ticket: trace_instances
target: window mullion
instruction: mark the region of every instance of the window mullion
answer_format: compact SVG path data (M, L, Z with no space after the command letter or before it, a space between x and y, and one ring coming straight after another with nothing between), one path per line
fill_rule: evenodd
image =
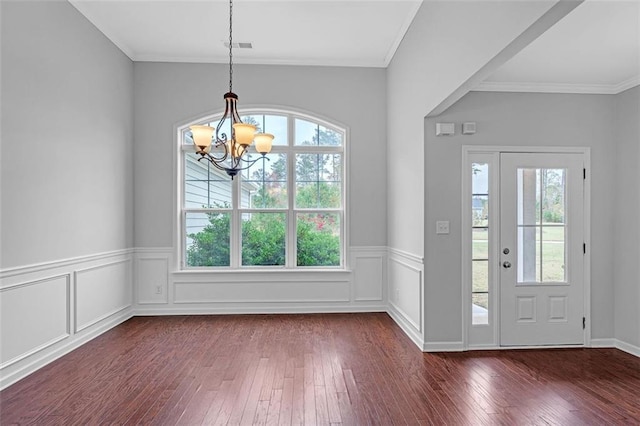
M232 211L231 230L230 253L230 266L233 268L239 268L241 264L241 221L239 205L241 201L240 192L240 184L241 176L237 176L233 181L232 188Z
M293 148L295 141L295 121L293 117L288 116L288 133L287 156L288 177L287 181L288 189L288 201L287 226L287 250L286 263L285 267L293 269L296 265L296 224L295 201L295 170L296 158Z

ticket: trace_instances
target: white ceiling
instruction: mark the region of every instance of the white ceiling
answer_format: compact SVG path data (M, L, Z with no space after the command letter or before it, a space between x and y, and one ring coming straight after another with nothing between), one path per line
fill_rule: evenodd
M378 67L387 66L419 7L422 0L357 0L339 1L317 0L234 0L233 5L233 42L252 42L253 49L233 49L234 62L257 64L324 65ZM228 63L228 50L223 43L229 39L229 3L224 0L69 0L77 9L134 61L205 62Z
M481 90L581 93L617 93L640 84L640 1L587 0L576 8L495 72L477 88Z
M234 49L234 63L387 67L423 0L283 0L234 0L233 42L252 42L253 49ZM584 93L617 93L640 83L640 0L587 0L499 69L476 89L483 90L530 91ZM228 2L223 0L68 0L88 19L134 61L204 62L227 63L229 50L222 44L228 39Z

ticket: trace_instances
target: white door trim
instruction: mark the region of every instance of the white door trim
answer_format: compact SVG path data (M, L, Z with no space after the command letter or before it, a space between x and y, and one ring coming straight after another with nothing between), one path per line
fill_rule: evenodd
M584 338L584 347L591 347L591 239L591 162L590 147L529 146L479 146L463 145L462 150L462 246L462 293L462 328L463 350L478 349L500 349L499 332L495 323L494 328L493 339L485 343L470 345L469 334L471 327L471 296L470 261L469 256L471 245L470 221L471 217L470 198L471 191L470 178L470 172L466 170L470 155L475 154L491 154L499 156L500 153L578 153L583 155L586 172L584 183L584 239L586 246L583 270L584 278L584 312L586 320ZM499 214L494 207L493 217L495 221L494 228L500 223ZM499 307L494 303L493 309L497 309L495 319L499 325ZM497 268L499 258L494 258L492 268ZM499 168L499 163L493 166ZM494 292L500 293L498 288Z

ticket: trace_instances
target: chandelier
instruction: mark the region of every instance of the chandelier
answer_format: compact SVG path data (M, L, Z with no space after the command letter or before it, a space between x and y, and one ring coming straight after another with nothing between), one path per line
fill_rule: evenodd
M229 92L224 94L225 106L224 113L216 128L203 125L196 125L190 126L196 153L200 155L197 161L207 160L218 169L223 170L232 178L237 175L239 171L246 169L270 152L274 136L268 133L256 133L257 127L247 123L243 123L237 110L238 96L232 91L233 63L233 50L232 27L233 5L232 0L229 0ZM255 150L262 155L254 159L249 158L249 149L255 140Z

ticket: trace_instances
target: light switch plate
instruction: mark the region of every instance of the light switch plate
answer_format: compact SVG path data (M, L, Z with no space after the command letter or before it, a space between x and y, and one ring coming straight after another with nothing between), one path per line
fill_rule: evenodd
M437 221L436 224L436 234L449 234L449 221Z

